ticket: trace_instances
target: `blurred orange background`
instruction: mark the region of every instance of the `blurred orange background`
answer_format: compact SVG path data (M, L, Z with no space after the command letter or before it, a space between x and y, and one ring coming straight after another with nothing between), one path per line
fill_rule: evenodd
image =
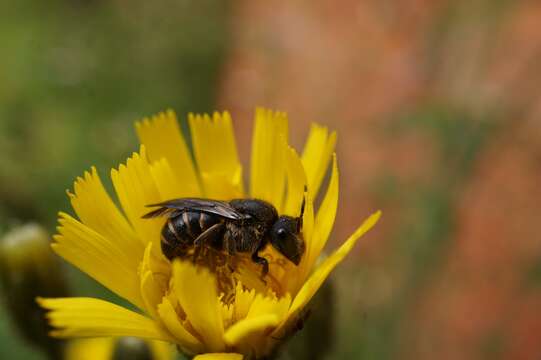
M362 358L461 359L535 359L540 357L541 305L540 277L541 241L538 229L541 170L541 68L541 4L534 1L409 1L278 2L268 3L246 1L238 3L234 12L233 45L222 76L219 106L233 111L244 155L248 153L253 103L287 110L292 121L293 141L299 146L311 120L326 124L339 132L338 153L341 171L341 205L334 235L340 242L370 210L382 207L385 216L377 231L366 239L356 258L350 261L347 280L335 277L344 288L360 286L356 300L348 300L356 313L365 315L359 326L361 334L349 333L350 341L374 341L384 344L379 350L366 345ZM341 324L351 318L351 309L343 312ZM367 274L360 276L353 268L359 264Z

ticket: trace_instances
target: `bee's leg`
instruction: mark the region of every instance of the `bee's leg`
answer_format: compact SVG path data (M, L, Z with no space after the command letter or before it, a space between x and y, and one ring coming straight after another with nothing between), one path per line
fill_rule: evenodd
M200 255L202 248L202 246L197 246L193 248L195 249L194 250L192 260L194 264L196 263Z
M252 254L251 258L253 262L262 266L262 277L265 277L268 273L269 269L269 265L267 260L263 257L260 257L258 254L259 250L258 250Z
M231 256L233 256L236 252L236 245L235 241L229 232L228 232L224 235L223 242L223 247L226 252Z
M193 260L195 263L198 259L203 246L207 246L214 241L217 237L221 236L221 234L224 229L224 223L219 223L212 226L199 235L194 241L194 251Z
M232 273L235 268L235 260L233 257L236 252L235 246L235 242L232 236L231 231L227 230L224 234L222 240L222 249L224 253L224 260L225 264Z

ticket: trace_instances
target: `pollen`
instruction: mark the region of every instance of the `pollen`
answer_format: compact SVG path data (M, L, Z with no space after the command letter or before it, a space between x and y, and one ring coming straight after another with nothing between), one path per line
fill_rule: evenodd
M284 259L273 260L272 255L267 255L271 267L275 270L265 275L261 273L261 267L253 263L248 255L240 254L230 255L212 248L207 247L202 250L194 264L196 267L205 268L215 275L217 289L221 302L227 306L234 303L239 286L244 290L255 289L257 293L265 294L276 297L281 297L285 295L286 289L282 288L280 281L275 275L277 268L281 269L280 273L284 275L287 265Z

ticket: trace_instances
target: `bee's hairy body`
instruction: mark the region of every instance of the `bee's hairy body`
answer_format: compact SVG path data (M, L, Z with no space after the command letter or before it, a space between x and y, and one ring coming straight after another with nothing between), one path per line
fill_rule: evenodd
M165 256L171 260L176 257L182 258L187 256L193 247L201 244L195 244L195 241L204 233L210 229L213 233L208 240L205 245L213 248L219 251L225 251L232 255L237 252L252 252L256 250L258 243L252 240L257 239L264 238L264 229L256 224L250 227L228 221L218 216L211 215L204 213L189 211L185 211L179 215L168 219L166 225L163 227L161 237L161 248ZM262 245L266 245L267 241Z
M249 253L253 262L262 266L264 275L268 272L268 261L257 254L269 243L297 266L304 251L304 242L301 237L302 213L303 205L301 209L301 217L279 216L274 206L267 202L256 199L235 199L228 202L208 199L188 198L180 198L149 206L158 206L159 208L143 216L145 218L168 216L161 233L161 246L162 252L168 259L193 257L194 261L198 260L202 248L213 249L232 256L238 253Z

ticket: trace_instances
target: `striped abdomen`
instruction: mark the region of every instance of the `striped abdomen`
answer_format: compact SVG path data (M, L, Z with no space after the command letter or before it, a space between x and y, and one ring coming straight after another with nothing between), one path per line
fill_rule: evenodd
M168 219L162 230L161 237L161 246L163 254L170 260L176 257L182 257L186 255L188 251L193 245L195 239L212 226L224 220L220 217L198 212L189 212L184 212L177 216Z

